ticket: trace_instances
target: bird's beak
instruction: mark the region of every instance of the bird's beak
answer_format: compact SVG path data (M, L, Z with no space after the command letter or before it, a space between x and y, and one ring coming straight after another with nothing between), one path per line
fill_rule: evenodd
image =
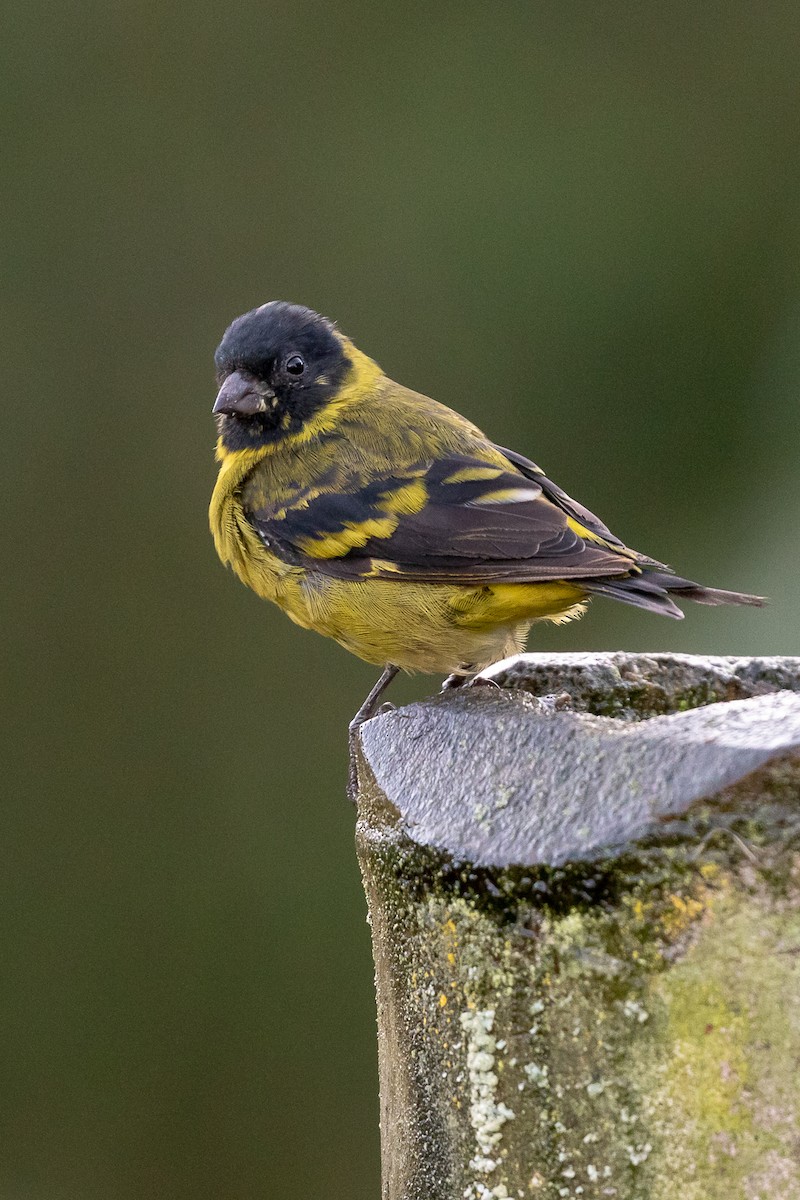
M236 371L228 376L220 389L213 407L213 413L234 416L253 416L267 411L269 401L274 399L274 393L265 387L254 377L244 372Z

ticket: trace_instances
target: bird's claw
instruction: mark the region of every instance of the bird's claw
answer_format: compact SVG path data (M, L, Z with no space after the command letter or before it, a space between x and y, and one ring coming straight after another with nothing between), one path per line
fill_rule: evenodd
M493 679L483 675L477 674L471 677L459 674L452 674L445 679L442 685L441 692L447 692L456 689L468 687L491 687L500 690L500 685Z
M479 674L469 680L466 686L471 687L488 687L497 690L502 690L500 684L493 679Z

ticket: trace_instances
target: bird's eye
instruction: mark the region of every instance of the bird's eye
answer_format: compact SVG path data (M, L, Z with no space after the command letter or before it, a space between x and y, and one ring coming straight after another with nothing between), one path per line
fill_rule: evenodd
M297 354L293 354L286 360L286 371L291 374L297 376L301 375L305 369L305 363L303 358Z

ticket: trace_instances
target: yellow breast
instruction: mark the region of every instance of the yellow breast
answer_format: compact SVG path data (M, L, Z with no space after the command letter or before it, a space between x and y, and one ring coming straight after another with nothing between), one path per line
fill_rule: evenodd
M240 491L243 483L263 455L263 450L237 452L222 457L219 475L213 492L209 510L209 521L217 553L224 564L231 567L240 580L260 596L277 604L297 623L307 627L311 626L311 617L306 606L301 586L302 572L288 565L269 552L248 520L242 507Z

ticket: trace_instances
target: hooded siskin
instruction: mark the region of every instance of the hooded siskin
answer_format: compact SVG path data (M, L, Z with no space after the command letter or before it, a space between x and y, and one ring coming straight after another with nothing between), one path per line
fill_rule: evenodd
M280 606L295 623L333 638L364 661L411 671L450 672L465 677L521 649L534 620L561 622L581 615L589 598L597 593L678 619L683 615L670 596L711 604L762 604L759 597L706 588L673 574L668 567L625 546L599 519L568 496L529 459L493 444L472 422L438 402L394 382L327 319L304 307L275 300L241 316L228 328L216 353L219 475L211 501L210 522L218 554L254 592Z

